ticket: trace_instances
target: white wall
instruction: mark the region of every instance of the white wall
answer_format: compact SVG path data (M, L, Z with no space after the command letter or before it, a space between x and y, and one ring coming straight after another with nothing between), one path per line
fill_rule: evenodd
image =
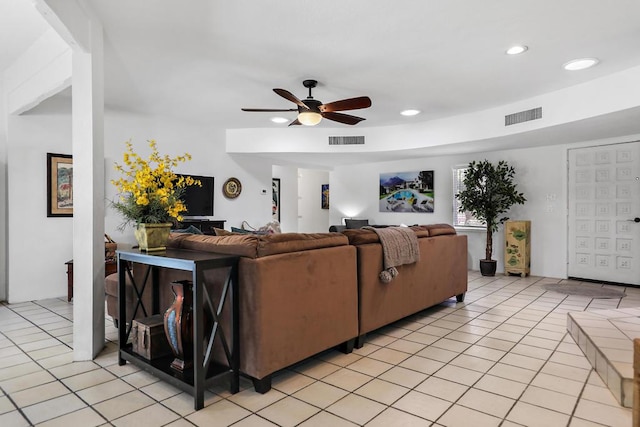
M7 299L10 303L38 299L42 299L66 295L66 268L64 263L72 258L72 218L64 217L47 218L47 201L46 152L71 154L71 126L70 103L61 98L51 98L35 110L20 116L9 116L8 121L8 248L8 290Z
M329 210L321 208L321 186L324 184L329 184L329 172L324 170L304 169L298 169L298 232L305 232L313 233L322 232L328 232L329 225Z
M4 92L4 80L2 74L0 74L0 301L6 300L7 278L8 274L7 269L7 262L6 258L7 254L7 186L7 134L6 111L6 98Z
M407 160L336 167L331 174L331 224L339 224L341 217L369 218L373 224L407 224L452 223L453 208L452 167L466 164L470 161L487 159L491 161L505 160L516 169L516 178L519 190L523 192L528 201L524 204L515 206L508 215L511 219L532 220L532 246L531 271L532 275L565 278L567 272L567 149L571 147L596 145L634 140L639 136L633 136L536 148L507 150L495 152L424 158ZM388 213L378 212L378 197L379 173L400 171L434 170L435 202L435 212L429 214L407 213ZM468 268L479 270L479 259L484 258L485 232L459 230L469 237ZM498 261L498 271L503 271L503 234L502 229L494 235L493 258Z

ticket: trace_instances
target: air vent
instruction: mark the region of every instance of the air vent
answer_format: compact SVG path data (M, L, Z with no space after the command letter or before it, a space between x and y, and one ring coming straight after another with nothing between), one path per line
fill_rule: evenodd
M365 144L365 136L329 136L329 145L361 145Z
M533 109L511 114L505 116L505 126L509 126L511 125L542 118L542 107L538 107Z

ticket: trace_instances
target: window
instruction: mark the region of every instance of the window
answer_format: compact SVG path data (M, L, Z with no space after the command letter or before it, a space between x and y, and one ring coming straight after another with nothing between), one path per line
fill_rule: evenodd
M456 196L463 187L463 183L466 169L467 169L466 165L461 167L453 167L453 223L454 227L474 227L485 228L486 224L482 221L476 218L469 212L459 212L460 203Z

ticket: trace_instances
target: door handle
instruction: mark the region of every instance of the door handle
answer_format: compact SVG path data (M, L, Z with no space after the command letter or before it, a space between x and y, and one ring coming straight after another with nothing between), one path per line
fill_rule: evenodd
M628 221L638 223L640 222L640 217L636 217L633 219L626 220Z

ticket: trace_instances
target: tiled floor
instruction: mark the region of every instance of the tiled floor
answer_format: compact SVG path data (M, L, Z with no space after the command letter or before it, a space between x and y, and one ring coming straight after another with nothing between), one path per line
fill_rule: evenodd
M540 286L556 279L507 277L484 278L470 271L466 303L449 302L417 314L371 334L364 347L348 355L329 350L282 372L274 378L272 391L264 395L256 394L244 379L239 394L229 395L226 382L206 393L204 409L194 413L192 397L130 365L118 366L116 355L116 329L107 321L107 347L94 361L72 362L72 307L63 298L0 306L0 426L56 425L91 426L279 426L476 426L631 426L631 410L621 407L567 331L567 312L640 307L640 289L628 288L624 299L590 299L546 291Z
M574 340L611 391L618 402L625 407L632 407L633 401L633 338L640 338L640 307L627 308L568 313L568 330Z

